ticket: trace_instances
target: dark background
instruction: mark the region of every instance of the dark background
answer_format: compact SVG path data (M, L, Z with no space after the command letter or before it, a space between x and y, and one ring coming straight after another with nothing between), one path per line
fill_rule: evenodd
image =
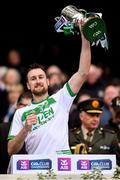
M92 62L96 64L102 64L104 67L109 66L113 75L120 77L119 70L119 43L120 39L119 34L119 6L116 2L109 2L93 0L80 0L82 1L74 0L64 1L36 1L32 1L26 4L18 1L16 3L8 2L6 7L6 2L0 6L0 43L0 64L3 65L6 63L6 54L9 49L14 48L18 49L21 52L23 64L26 65L29 63L37 61L47 66L54 63L60 66L64 70L70 74L77 70L79 58L79 52L81 44L80 37L76 35L74 36L64 36L61 32L61 34L55 32L54 27L55 22L54 18L60 15L61 10L66 6L71 4L76 6L77 8L84 9L88 12L101 12L107 28L107 34L109 46L109 50L107 51L100 46L96 47L92 47Z

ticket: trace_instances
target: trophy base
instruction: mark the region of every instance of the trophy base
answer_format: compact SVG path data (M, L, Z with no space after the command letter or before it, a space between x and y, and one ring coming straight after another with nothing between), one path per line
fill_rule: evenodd
M82 31L86 39L91 42L91 43L96 42L102 38L106 32L106 27L105 23L102 19L97 17L92 17L94 18L89 18L82 28Z

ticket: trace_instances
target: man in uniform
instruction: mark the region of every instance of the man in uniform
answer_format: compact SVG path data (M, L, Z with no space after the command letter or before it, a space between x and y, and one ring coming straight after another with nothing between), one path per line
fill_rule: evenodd
M118 165L120 165L120 151L116 134L110 130L104 130L103 128L99 128L100 118L101 113L103 112L102 108L104 104L102 100L98 98L91 98L91 99L83 101L84 102L79 103L78 108L80 112L79 114L81 122L82 123L80 128L76 129L70 130L69 137L69 141L70 147L73 153L76 154L116 154L117 162Z

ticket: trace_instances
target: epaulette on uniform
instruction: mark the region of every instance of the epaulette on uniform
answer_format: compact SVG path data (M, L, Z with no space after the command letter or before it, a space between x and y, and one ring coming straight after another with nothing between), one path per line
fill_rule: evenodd
M103 128L105 129L103 129L105 133L106 132L113 134L117 134L116 133L114 130L110 129Z
M104 131L103 128L99 128L98 130L99 134L103 134Z
M76 134L80 134L80 130L81 132L80 128L74 128L70 130L72 133Z

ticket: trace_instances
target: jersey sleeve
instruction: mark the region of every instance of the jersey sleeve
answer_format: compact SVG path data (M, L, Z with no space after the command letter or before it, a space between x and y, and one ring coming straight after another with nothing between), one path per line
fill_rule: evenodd
M13 120L11 124L11 125L8 136L8 140L13 139L13 137L17 135L23 127L23 126L21 118L20 112L21 111L17 110L14 115Z
M74 100L77 94L74 94L72 91L70 86L68 82L63 86L63 88L58 92L59 94L59 102L60 104L64 109L65 110L68 112L69 111Z

